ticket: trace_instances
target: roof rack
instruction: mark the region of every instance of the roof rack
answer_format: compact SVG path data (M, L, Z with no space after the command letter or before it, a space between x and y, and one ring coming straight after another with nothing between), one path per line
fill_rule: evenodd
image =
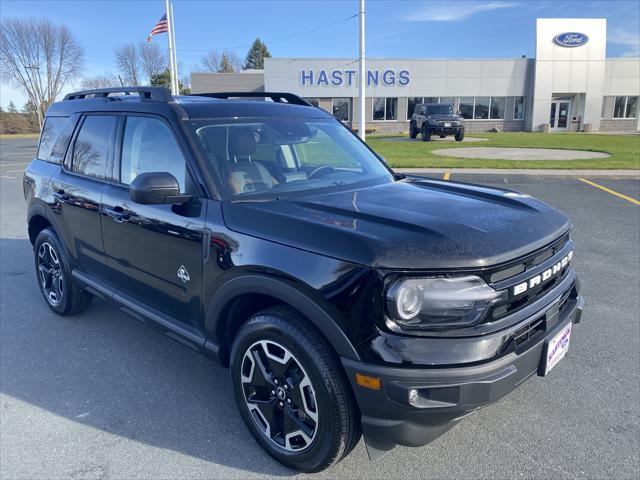
M144 87L119 87L85 90L67 94L62 101L92 98L107 98L110 94L123 93L128 96L132 93L137 93L141 102L142 101L173 102L174 100L170 93L166 88L162 87L142 86Z
M305 106L313 106L295 94L284 92L248 92L227 92L205 93L201 93L189 94L192 96L201 96L220 99L239 98L248 98L259 97L268 98L277 103L286 103Z

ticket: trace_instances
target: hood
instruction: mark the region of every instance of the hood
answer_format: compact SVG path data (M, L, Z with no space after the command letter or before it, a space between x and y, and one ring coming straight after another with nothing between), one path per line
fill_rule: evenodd
M430 269L483 267L503 263L545 246L570 229L567 217L557 210L529 196L504 190L435 180L409 178L396 182L359 189L263 202L225 202L223 207L225 222L231 230L339 259L372 267L398 269Z

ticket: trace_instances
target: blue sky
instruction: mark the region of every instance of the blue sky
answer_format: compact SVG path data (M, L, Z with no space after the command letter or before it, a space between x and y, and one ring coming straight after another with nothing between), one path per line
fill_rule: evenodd
M640 2L636 0L593 1L587 0L485 0L413 1L367 0L367 56L382 58L496 58L534 56L535 19L539 17L577 17L608 18L608 38L607 53L609 57L640 56ZM358 20L354 18L292 38L281 39L344 19L358 12L358 0L222 1L174 0L177 51L183 74L198 70L199 59L209 49L232 49L243 58L249 45L257 35L266 42L273 56L290 57L356 57L358 50ZM2 0L1 17L44 16L68 26L85 48L87 76L116 72L113 62L113 51L120 43L143 41L163 12L164 0L59 1ZM5 106L12 100L20 107L26 98L9 85L2 84L0 91L0 105ZM153 39L166 49L166 35L160 34ZM420 39L439 39L435 42L424 42Z

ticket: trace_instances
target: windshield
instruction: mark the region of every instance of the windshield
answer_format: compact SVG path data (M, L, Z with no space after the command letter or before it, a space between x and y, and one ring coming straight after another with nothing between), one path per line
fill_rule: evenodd
M363 182L375 183L392 181L391 173L373 153L339 123L333 120L278 118L269 117L258 119L234 119L196 120L186 122L209 162L219 176L227 192L235 197L265 195L278 197L283 194L318 189L341 189Z
M442 104L440 105L432 105L428 106L428 114L453 114L453 106L451 105Z

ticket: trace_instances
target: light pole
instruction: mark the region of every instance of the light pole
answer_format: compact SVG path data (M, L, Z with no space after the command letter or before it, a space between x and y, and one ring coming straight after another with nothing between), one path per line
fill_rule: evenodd
M365 0L360 0L359 25L360 40L359 53L360 51L359 60L359 129L358 129L360 138L364 141L365 139L365 116L365 107L366 91L365 91L367 80L366 76L365 53Z

